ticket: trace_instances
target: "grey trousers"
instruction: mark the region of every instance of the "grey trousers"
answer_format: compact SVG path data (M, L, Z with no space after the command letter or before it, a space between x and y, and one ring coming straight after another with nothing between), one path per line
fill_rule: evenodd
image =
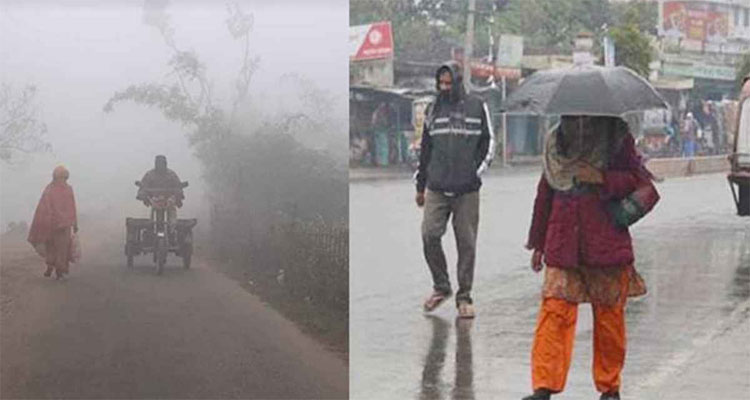
M432 276L435 291L446 293L452 293L445 256L442 247L441 240L446 231L448 219L452 217L452 224L458 252L457 272L458 280L458 291L456 295L456 302L466 301L472 303L470 294L472 289L475 261L477 232L479 217L479 192L475 191L458 196L449 196L438 192L426 191L422 229L423 251Z

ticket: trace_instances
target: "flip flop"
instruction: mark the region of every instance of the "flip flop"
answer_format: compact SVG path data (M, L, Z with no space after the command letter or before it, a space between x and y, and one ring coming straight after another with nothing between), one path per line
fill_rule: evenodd
M423 308L425 312L430 312L434 310L442 304L443 304L445 300L451 297L451 294L449 294L438 292L433 292L429 298L423 303Z

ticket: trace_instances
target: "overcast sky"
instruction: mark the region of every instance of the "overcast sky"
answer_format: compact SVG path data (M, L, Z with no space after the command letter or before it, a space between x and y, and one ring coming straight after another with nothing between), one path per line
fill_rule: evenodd
M157 30L143 22L143 1L16 1L0 0L0 82L9 83L17 90L28 84L37 85L41 115L49 130L47 138L54 150L52 154L33 157L18 165L0 164L1 193L0 226L4 230L9 221L30 220L42 189L49 181L53 167L61 163L69 167L81 214L105 211L109 213L145 213L145 209L133 200L135 189L133 182L152 166L154 154L167 154L170 166L184 179L191 181L184 213L194 212L201 202L200 167L186 141L183 127L165 120L158 112L134 104L122 104L111 114L102 113L102 107L113 93L135 83L169 82L167 62L170 54ZM250 51L260 57L260 67L253 79L249 104L243 109L248 115L275 113L295 103L295 85L281 79L287 74L298 74L333 95L335 114L347 122L348 76L347 38L348 26L348 2L336 0L316 1L240 1L242 8L255 16ZM176 44L182 49L195 51L205 64L217 98L225 105L230 103L233 80L240 66L242 45L229 35L224 22L228 14L224 3L193 1L169 2L165 10L175 31ZM341 141L346 144L346 127L341 125Z

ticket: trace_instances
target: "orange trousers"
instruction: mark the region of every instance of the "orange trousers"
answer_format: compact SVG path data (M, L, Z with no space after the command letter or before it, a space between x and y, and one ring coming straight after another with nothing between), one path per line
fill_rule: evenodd
M532 350L532 381L533 389L545 388L555 392L563 391L571 361L578 310L578 304L555 298L544 298L538 318ZM607 307L592 304L594 319L593 344L593 364L592 369L594 381L597 390L602 393L620 390L620 375L624 365L626 346L625 317L624 310L626 295L617 304Z

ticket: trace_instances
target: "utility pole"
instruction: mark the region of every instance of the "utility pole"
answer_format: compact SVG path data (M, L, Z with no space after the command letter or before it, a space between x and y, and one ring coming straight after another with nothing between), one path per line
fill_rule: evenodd
M501 115L502 137L502 157L503 167L507 167L509 165L508 160L508 147L507 143L508 139L507 118L507 113L503 111ZM503 105L505 103L507 94L507 84L506 77L504 74L501 81L502 83L502 95L501 100Z
M471 91L471 56L473 52L474 26L474 19L476 11L476 0L469 0L469 6L467 18L467 24L464 49L463 76L464 86L467 93Z

